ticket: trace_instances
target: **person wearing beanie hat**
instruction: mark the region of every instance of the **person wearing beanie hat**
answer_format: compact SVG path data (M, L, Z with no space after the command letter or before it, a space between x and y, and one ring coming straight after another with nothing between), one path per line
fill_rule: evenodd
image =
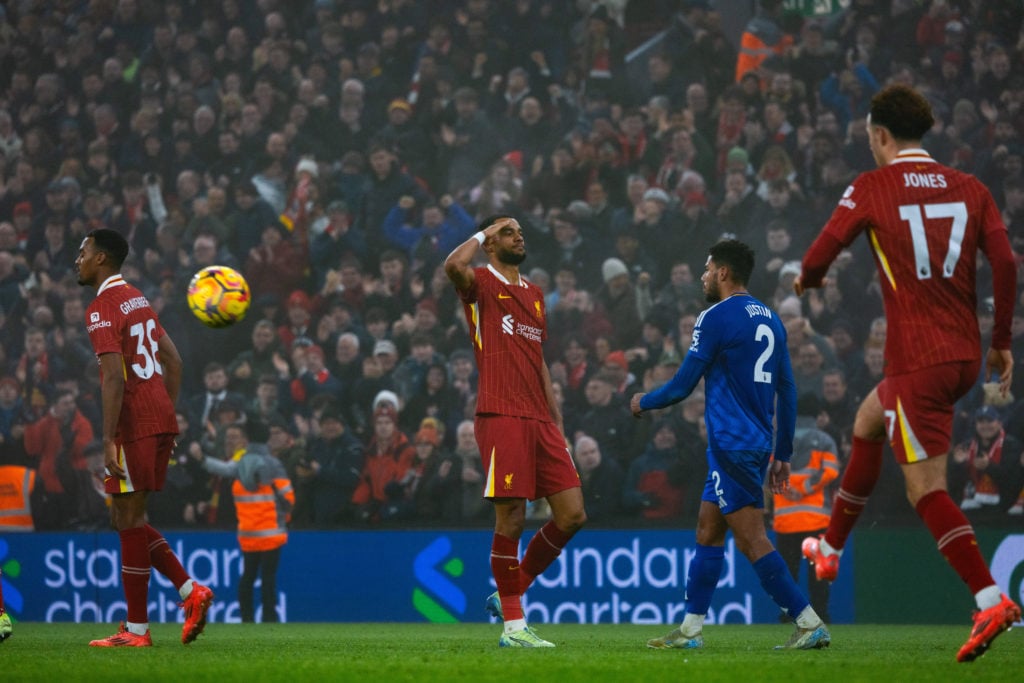
M352 502L355 507L357 519L366 522L375 522L394 514L388 507L395 484L399 484L412 466L416 451L408 437L398 429L397 396L394 404L389 396L386 400L374 401L372 424L372 435L366 447L366 457L360 474L359 483L352 495Z
M319 173L319 169L315 160L307 157L308 158L302 158L297 164L295 170L296 176L299 177L304 173L308 174L311 178L316 179Z
M607 284L616 278L624 275L629 276L629 271L625 264L618 258L613 257L605 260L602 265L601 269L603 281Z
M734 146L728 151L726 159L726 170L738 170L747 172L749 167L749 154L746 149L738 146Z
M445 272L462 301L478 368L475 432L484 470L488 474L481 494L495 505L495 526L490 549L491 569L498 589L485 600L486 611L504 622L498 645L502 647L555 647L527 625L521 599L535 578L551 565L586 520L580 483L565 434L561 411L554 397L550 373L544 358L543 343L547 335L544 291L523 278L518 267L528 256L520 222L509 216L495 216L481 223L480 231L455 248L444 261ZM553 515L531 539L521 559L518 549L526 518L526 501L545 498ZM484 267L472 267L481 252L488 262Z
M375 396L372 403L371 410L375 413L381 407L385 405L389 405L397 412L400 406L398 396L395 392L388 390L381 390Z
M594 295L594 301L602 307L613 329L610 340L614 348L630 348L638 342L641 328L637 298L637 291L631 280L629 269L622 260L612 257L604 261L601 269L604 285Z
M416 446L423 444L427 444L431 446L436 447L440 445L441 439L436 426L429 424L424 424L416 433L414 442Z

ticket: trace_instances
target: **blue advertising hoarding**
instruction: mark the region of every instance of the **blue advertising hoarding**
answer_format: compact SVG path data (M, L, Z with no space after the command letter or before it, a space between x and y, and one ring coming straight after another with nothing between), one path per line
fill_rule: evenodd
M278 576L278 610L283 622L484 622L483 599L494 590L489 566L490 531L419 530L415 531L292 532L283 551ZM682 620L686 570L696 548L693 531L590 530L580 533L547 572L534 583L523 602L531 623L607 623L672 624ZM9 534L0 540L0 556L7 607L20 620L53 622L115 622L125 618L118 537L115 533L87 534ZM213 622L238 622L237 585L243 564L235 535L227 532L167 533L168 541L192 577L218 594L208 618ZM728 538L725 566L707 623L776 623L779 610L763 592L754 571ZM149 616L152 622L180 621L179 597L170 582L155 573L150 588ZM840 577L832 586L831 612L834 623L853 622L852 547L848 547Z

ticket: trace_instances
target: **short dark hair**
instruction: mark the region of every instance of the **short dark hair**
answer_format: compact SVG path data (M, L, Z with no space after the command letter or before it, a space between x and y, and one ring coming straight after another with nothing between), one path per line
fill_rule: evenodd
M871 99L870 114L870 125L878 125L886 127L894 138L901 141L920 141L935 123L930 102L920 93L906 85L890 85L879 92Z
M129 245L126 239L118 232L114 230L106 228L98 228L87 233L86 238L92 238L95 249L107 255L111 260L116 268L120 269L128 255L129 251Z
M755 259L753 249L741 241L733 239L727 239L716 243L709 250L710 259L718 266L724 266L730 269L733 281L745 286L748 282L754 267Z

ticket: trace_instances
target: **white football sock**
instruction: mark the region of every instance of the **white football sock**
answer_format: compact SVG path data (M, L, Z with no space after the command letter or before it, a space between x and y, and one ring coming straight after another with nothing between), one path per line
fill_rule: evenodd
M842 556L843 549L836 549L831 546L824 538L821 538L819 542L819 547L822 553L827 556L832 555Z
M680 630L683 635L689 639L701 634L704 621L706 615L701 615L686 613L683 621L680 626Z
M983 589L975 594L976 603L979 610L984 610L996 606L1001 602L1002 598L998 585L992 585Z
M527 626L525 619L512 619L504 622L504 633L508 634L523 630Z
M141 623L126 622L126 630L133 634L141 636L145 635L148 629L148 623Z
M822 624L823 622L810 605L809 605L803 609L796 619L797 626L803 629L811 629L816 628Z
M188 598L192 591L194 583L192 579L188 579L179 589L179 594L183 601Z

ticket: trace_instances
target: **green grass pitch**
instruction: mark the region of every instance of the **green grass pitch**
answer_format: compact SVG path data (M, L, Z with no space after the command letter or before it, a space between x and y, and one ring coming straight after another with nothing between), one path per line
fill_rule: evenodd
M702 651L656 651L645 648L645 639L667 633L668 627L624 625L538 625L539 634L557 644L555 649L525 651L497 648L500 626L480 624L348 624L212 625L191 647L180 645L180 626L162 623L153 625L153 649L89 649L87 641L113 633L112 625L17 623L12 638L0 645L0 681L43 681L65 683L80 681L248 681L466 681L558 682L633 681L711 682L720 681L843 683L847 681L893 682L956 681L1019 681L1024 667L1024 628L1002 634L985 656L970 664L956 664L954 655L970 630L967 622L962 626L834 626L832 647L818 651L776 652L771 648L789 638L791 626L706 626Z

